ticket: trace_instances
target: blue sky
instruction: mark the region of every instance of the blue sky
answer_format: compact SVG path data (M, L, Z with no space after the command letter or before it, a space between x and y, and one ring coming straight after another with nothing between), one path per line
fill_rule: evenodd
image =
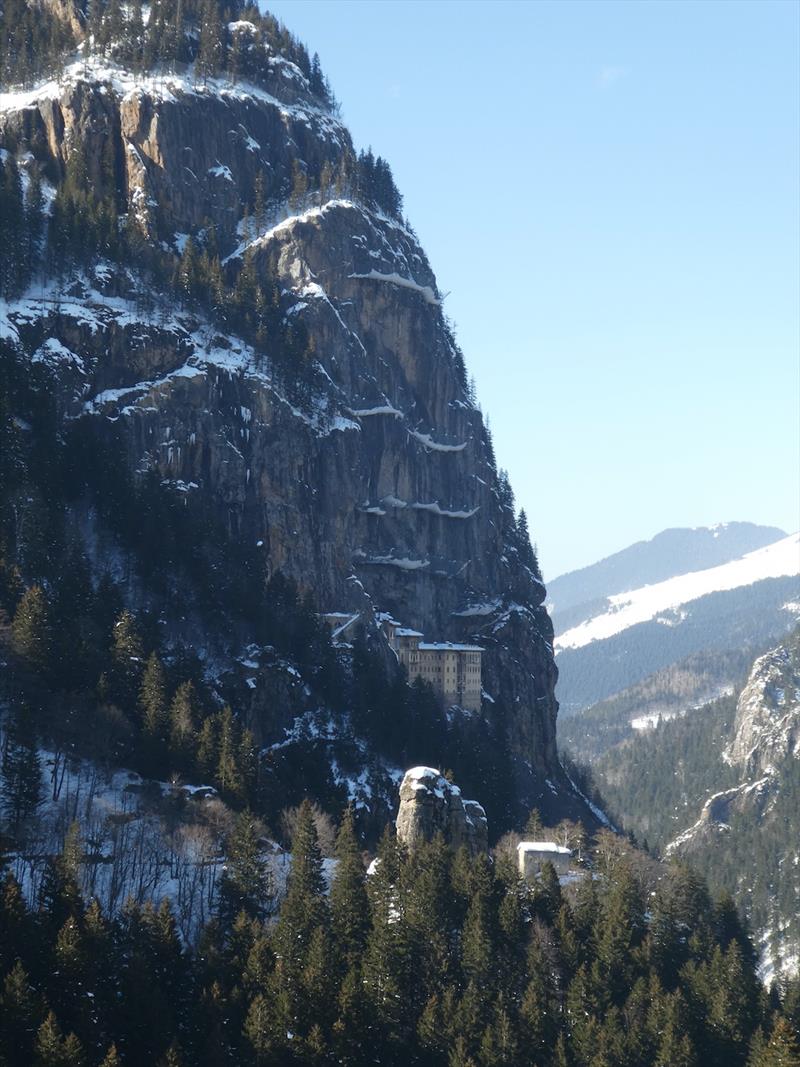
M432 263L494 435L498 463L509 471L519 504L525 506L546 578L588 563L664 528L742 519L796 529L800 524L800 213L797 206L800 177L800 5L793 2L572 2L549 3L283 0L266 5L321 58L358 148L369 145L390 161L407 210Z

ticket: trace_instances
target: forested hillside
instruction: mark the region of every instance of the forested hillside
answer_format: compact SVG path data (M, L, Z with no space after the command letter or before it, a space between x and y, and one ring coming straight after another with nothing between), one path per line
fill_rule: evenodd
M681 854L691 861L715 889L731 892L758 935L764 967L771 974L783 967L796 973L800 945L798 857L800 762L797 757L798 707L798 632L784 643L757 659L744 686L739 691L670 721L664 721L609 750L592 764L592 773L614 819L661 855Z
M193 954L182 947L169 906L129 905L117 920L105 918L96 904L84 908L76 884L82 844L74 835L51 865L36 911L26 910L13 877L6 880L1 904L3 988L0 1021L5 1062L14 1067L96 1064L232 1064L411 1063L485 1067L532 1062L547 1067L692 1067L786 1067L797 1062L800 985L786 985L781 1003L757 984L752 948L729 898L710 899L701 881L681 866L665 872L610 834L600 840L595 860L597 880L587 877L566 895L550 866L532 889L521 886L511 865L449 853L440 839L406 856L389 834L382 840L372 874L367 878L349 815L343 821L336 843L338 864L328 896L311 808L303 806L296 824L287 892L276 923L263 924L269 889L252 818L241 816L223 879L222 908Z

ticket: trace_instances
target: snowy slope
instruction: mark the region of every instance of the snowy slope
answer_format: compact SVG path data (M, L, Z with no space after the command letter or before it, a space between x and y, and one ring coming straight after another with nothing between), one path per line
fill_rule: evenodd
M680 607L711 593L744 587L768 578L800 575L800 534L796 533L726 564L682 575L651 585L609 597L605 610L560 635L553 644L556 651L581 648L595 641L607 639L637 624L657 619L669 626L680 622ZM657 617L670 612L663 620Z

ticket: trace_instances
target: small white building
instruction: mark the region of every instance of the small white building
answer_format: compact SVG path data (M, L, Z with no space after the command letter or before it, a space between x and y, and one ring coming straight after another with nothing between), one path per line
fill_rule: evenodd
M526 880L532 880L540 873L543 866L546 862L551 862L558 874L566 874L570 868L572 856L572 851L551 841L521 841L517 847L519 873Z

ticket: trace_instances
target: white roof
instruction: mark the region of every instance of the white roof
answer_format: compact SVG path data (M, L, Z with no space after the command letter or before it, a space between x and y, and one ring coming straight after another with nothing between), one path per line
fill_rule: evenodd
M446 642L429 643L421 642L419 646L420 650L427 650L464 651L481 652L485 650L479 646Z
M523 841L518 844L517 848L519 852L530 853L542 852L545 853L554 853L564 855L573 855L570 849L559 845L551 841Z
M407 628L398 628L396 632L396 636L417 637L423 637L424 635L420 632L413 629Z

